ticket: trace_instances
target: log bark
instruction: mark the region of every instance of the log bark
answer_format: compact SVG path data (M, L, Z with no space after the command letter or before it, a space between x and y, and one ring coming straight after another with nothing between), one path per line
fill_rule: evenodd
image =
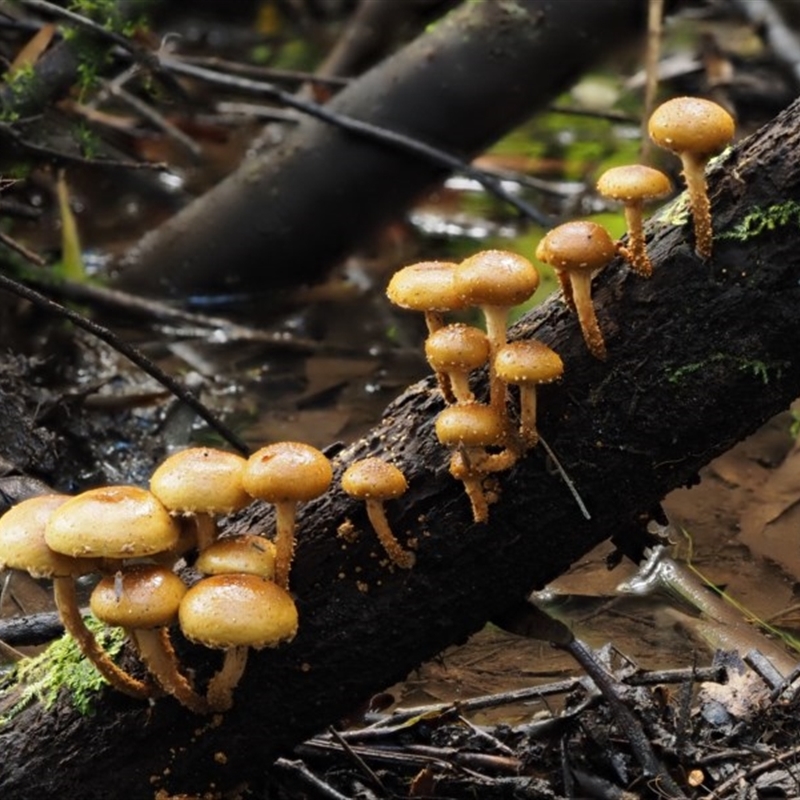
M446 177L443 169L414 156L306 117L280 146L243 164L235 173L136 244L119 264L118 287L149 294L220 293L262 291L318 279L343 256L408 207L418 195ZM394 56L354 82L327 105L330 110L404 134L466 159L480 152L572 84L589 65L643 29L640 0L561 0L499 0L489 3L466 3Z
M610 356L605 364L586 352L574 317L556 297L526 317L514 330L514 337L536 336L558 350L566 365L564 379L540 390L541 429L574 481L593 517L587 521L538 448L498 481L499 496L487 524L472 525L466 496L447 471L448 454L436 443L432 422L443 405L432 378L411 387L387 409L383 420L368 436L334 455L336 477L355 458L376 454L392 458L406 473L411 489L388 507L389 522L402 541L416 540L417 564L410 572L386 568L362 507L337 488L303 508L292 584L300 608L300 633L290 645L253 654L231 711L210 725L165 699L149 707L106 691L92 717L79 717L66 696L51 710L32 705L0 729L0 786L4 800L68 797L103 798L123 792L131 800L150 798L157 788L187 792L263 785L270 758L343 716L449 644L458 643L560 573L602 539L636 530L666 492L694 481L700 468L789 404L800 391L800 100L774 121L725 155L709 174L716 236L714 258L706 264L695 256L690 224L672 210L648 224L648 244L655 271L650 281L635 276L618 261L596 278L594 293ZM252 506L231 525L231 530L271 530L272 516L263 506ZM202 649L181 647L182 656L204 680L219 659ZM337 528L349 519L359 534L354 543L337 536Z

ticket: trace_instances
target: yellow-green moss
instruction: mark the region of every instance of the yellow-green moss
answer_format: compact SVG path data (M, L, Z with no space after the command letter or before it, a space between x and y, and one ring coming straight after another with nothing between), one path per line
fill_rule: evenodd
M800 203L793 200L788 201L761 208L756 208L745 216L734 228L719 234L717 238L739 241L743 242L780 227L789 225L800 226Z
M724 364L733 366L742 371L751 373L754 377L761 380L764 385L769 384L771 377L780 378L784 368L788 365L784 362L767 362L755 359L744 359L727 353L715 353L706 360L701 362L695 362L667 369L667 379L669 383L676 384L682 382L686 377L702 370L708 370L715 364Z
M83 715L91 715L93 701L107 682L91 663L85 659L71 636L65 634L38 656L19 662L9 676L0 682L0 698L16 690L19 695L15 704L0 717L0 727L6 724L31 703L38 702L47 710L54 705L62 689L66 691L76 709ZM89 627L112 658L120 652L126 638L123 629L107 627L92 617L86 619Z

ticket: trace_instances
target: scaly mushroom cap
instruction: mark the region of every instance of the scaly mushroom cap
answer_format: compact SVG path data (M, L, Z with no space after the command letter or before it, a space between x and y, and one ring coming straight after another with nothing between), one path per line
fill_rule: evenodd
M551 230L541 239L536 250L536 258L556 269L568 271L597 270L609 263L616 253L615 245L607 231L604 227L594 222L578 220L562 224Z
M539 284L539 275L532 263L522 256L512 252L499 250L485 250L477 253L460 263L455 269L455 285L457 293L466 305L511 307L520 304L532 296Z
M47 524L45 534L47 545L58 552L77 557L91 557L121 559L148 556L176 548L179 537L179 529L164 506L152 493L135 486L112 486L89 490L65 502L54 511Z
M343 490L349 495L358 499L369 499L384 500L397 498L407 491L407 483L403 474L397 467L377 457L373 457L354 462L345 470L341 480Z
M734 120L726 110L714 102L702 98L690 97L678 97L667 101L658 107L651 116L648 125L649 134L656 144L677 154L690 153L697 158L706 159L722 151L730 142L734 136L735 126Z
M116 575L105 576L98 583L90 596L90 607L96 617L107 624L132 629L149 629L167 626L175 621L182 598L186 594L187 588L180 578L170 570L156 565L138 564L127 567Z
M211 648L224 649L249 646L258 649L275 646L294 637L298 626L297 609L290 595L274 583L254 575L232 574L213 576L200 581L187 592L180 605L179 618L183 633L190 640Z
M150 490L171 512L190 514L227 514L245 507L252 501L242 485L242 477L246 464L246 459L234 453L206 447L199 447L182 450L168 457L154 472L150 481Z
M268 579L273 579L275 571L275 546L271 541L261 536L250 534L244 534L218 540L205 549L198 557L195 563L196 569L206 575L237 573L253 574Z
M442 444L450 446L485 447L504 444L506 437L505 419L491 407L477 403L465 403L451 406L443 410L437 417L435 427L437 437Z
M325 455L315 448L307 444L298 442L277 442L262 448L252 454L248 460L243 477L244 488L251 496L273 503L292 501L303 502L310 500L324 493L328 488L332 479L332 470L330 462Z
M563 362L559 355L544 343L535 340L514 341L501 348L496 357L495 366L499 378L505 382L516 385L549 383L556 380L562 376L564 367Z
M597 182L597 189L600 194L611 199L626 203L642 203L646 201L664 197L672 191L672 183L664 173L656 169L640 164L632 164L610 168L601 175Z
M454 285L454 274L456 263L431 261L413 264L401 269L394 274L389 283L386 292L388 298L393 304L406 309L423 312L427 311L442 312L461 309L465 305L456 292Z
M26 571L35 578L76 577L96 571L99 566L97 560L73 558L53 550L45 543L45 530L47 523L54 511L71 498L67 495L51 494L28 498L8 510L0 519L0 570L6 568Z
M480 329L460 323L445 326L430 335L425 342L425 351L427 359L434 370L441 372L456 370L468 371L479 368L487 362L489 355L489 343L486 334Z

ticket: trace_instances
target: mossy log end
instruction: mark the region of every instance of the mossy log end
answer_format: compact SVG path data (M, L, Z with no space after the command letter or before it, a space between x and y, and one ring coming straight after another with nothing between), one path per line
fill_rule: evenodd
M489 525L471 524L467 499L447 470L448 456L435 440L432 423L442 404L432 378L413 386L388 408L382 421L367 437L335 455L337 478L351 460L369 455L387 456L404 469L411 489L387 507L390 522L400 541L416 540L417 563L412 570L389 569L361 505L337 489L301 509L299 543L291 581L300 609L300 633L290 645L253 654L231 711L214 722L190 714L167 698L151 707L107 691L92 717L80 718L66 699L50 712L35 706L17 715L0 733L0 787L4 799L114 796L121 786L130 800L152 797L156 788L188 792L261 784L270 758L342 717L448 645L460 642L562 571L602 539L634 528L667 491L693 482L700 468L800 395L800 105L799 101L764 128L726 154L709 173L716 239L713 260L704 263L695 255L691 225L665 213L646 228L655 272L649 281L636 276L618 260L596 280L594 295L610 356L601 364L585 350L575 317L555 297L516 326L514 336L537 336L559 352L566 363L564 380L540 391L541 432L562 460L593 516L585 520L563 483L547 469L540 447L499 480L500 501L492 506ZM256 505L238 518L231 529L271 529L270 511ZM182 652L202 677L211 674L219 657L193 647ZM359 535L353 543L336 535L338 527L349 519Z

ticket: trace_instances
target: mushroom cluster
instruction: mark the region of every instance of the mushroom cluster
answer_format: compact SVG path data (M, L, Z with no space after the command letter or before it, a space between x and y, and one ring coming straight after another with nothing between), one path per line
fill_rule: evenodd
M441 262L423 262L399 269L388 285L387 297L398 306L426 313L429 334L425 346L426 357L437 376L447 407L436 420L436 433L440 442L451 449L450 473L463 483L476 523L488 520L489 497L483 487L484 480L492 473L510 469L523 452L537 444L535 385L556 380L564 369L559 357L543 343L507 342L507 322L510 309L531 298L539 284L539 275L532 263L522 255L502 250L484 250L459 263ZM477 307L483 315L486 331L460 322L446 324L443 313ZM477 400L470 382L471 373L487 364L489 374L489 396L486 404ZM507 404L510 385L520 387L520 426L516 431L510 423ZM392 560L399 565L398 545L389 543L384 534L381 538Z
M297 443L280 443L258 451L250 460L212 448L190 448L167 458L152 475L150 490L132 486L109 486L88 490L74 497L54 494L31 498L16 505L0 518L0 568L16 569L53 580L55 602L66 631L114 689L143 700L163 691L197 714L230 709L233 690L244 670L248 648L261 648L292 639L297 629L297 612L287 588L293 537L294 505L326 490L332 476L329 461L316 449ZM141 679L120 668L102 648L82 618L76 598L75 577L100 575L89 601L93 615L106 624L124 628L150 677ZM276 503L279 533L275 544L265 537L249 535L217 539L217 517L245 507L258 496ZM169 628L179 623L185 638L225 651L222 666L201 695L181 667L171 641ZM181 556L191 550L198 552L194 567L206 577L189 588L173 569ZM265 464L275 454L291 487L265 488Z

